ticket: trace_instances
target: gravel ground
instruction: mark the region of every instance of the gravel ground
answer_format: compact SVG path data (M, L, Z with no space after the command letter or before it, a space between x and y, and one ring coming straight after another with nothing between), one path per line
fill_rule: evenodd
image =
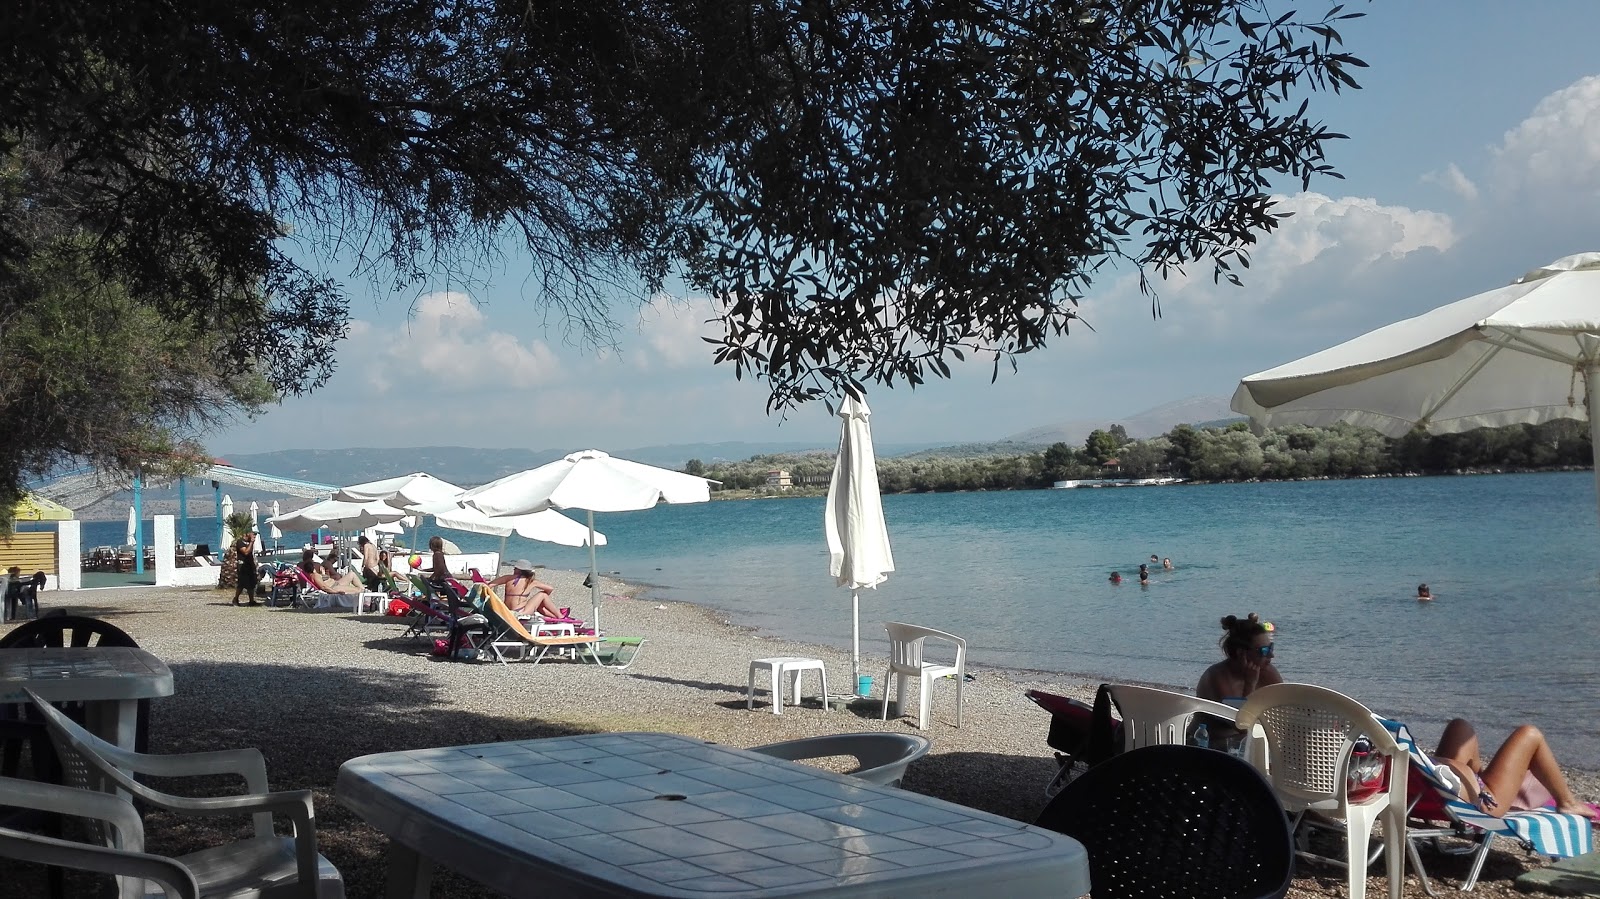
M164 753L253 745L264 752L274 789L309 788L315 793L321 851L342 870L351 899L381 895L385 838L336 802L332 793L337 767L348 758L384 751L607 731L662 731L686 734L738 747L838 732L880 730L918 734L913 718L880 722L873 707L827 712L814 703L773 716L759 687L756 711L745 710L746 669L751 658L796 654L825 660L836 692L847 688L849 656L828 648L764 638L694 605L631 599L629 585L605 580L604 620L608 633L644 635L649 641L639 662L624 672L558 661L538 665L443 661L430 656L424 642L402 639L400 619L337 612L231 607L220 590L142 588L45 594L43 604L112 621L169 664L176 680L176 695L152 702L151 750ZM935 690L932 753L911 767L902 787L1021 820L1033 820L1045 802L1042 790L1057 768L1044 739L1049 717L1022 695L1031 686L1089 699L1094 685L1036 673L987 670L977 658L970 666L962 728L954 728L951 684ZM246 831L245 822L177 821L155 812L147 820L150 851L167 854L191 851ZM1539 861L1502 840L1492 852L1476 896L1517 896L1509 880ZM1345 895L1344 876L1338 868L1302 865L1290 897ZM544 571L563 605L588 609L581 573ZM39 870L26 865L0 879L0 897L40 895ZM443 898L494 895L441 868L432 894ZM1428 869L1447 890L1457 888L1466 872L1464 859L1430 858ZM1587 800L1600 795L1595 772L1570 771L1576 791ZM872 640L862 670L877 674L885 665L882 640ZM1385 880L1377 876L1367 886L1374 896L1386 894ZM1405 896L1425 896L1415 878L1407 878ZM73 880L71 896L85 886Z

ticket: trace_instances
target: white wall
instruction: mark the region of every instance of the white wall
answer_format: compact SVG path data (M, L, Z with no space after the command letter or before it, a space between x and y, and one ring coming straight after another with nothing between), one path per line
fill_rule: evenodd
M46 584L46 589L71 590L82 589L81 523L76 520L58 522L58 543L56 584Z

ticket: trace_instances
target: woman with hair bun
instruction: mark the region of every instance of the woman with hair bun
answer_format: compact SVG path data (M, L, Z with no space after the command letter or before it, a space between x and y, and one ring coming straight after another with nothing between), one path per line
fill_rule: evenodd
M1220 619L1224 634L1219 643L1226 659L1207 668L1197 684L1196 695L1200 698L1238 706L1259 687L1282 683L1283 679L1273 664L1274 651L1273 638L1275 628L1271 623L1262 621L1255 612L1243 619L1230 615Z

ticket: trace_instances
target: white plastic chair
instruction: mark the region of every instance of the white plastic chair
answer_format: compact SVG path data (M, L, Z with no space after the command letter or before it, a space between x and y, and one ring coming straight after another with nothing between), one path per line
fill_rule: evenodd
M176 860L144 853L143 825L137 811L128 800L109 794L0 776L0 806L15 807L90 819L110 825L117 838L115 847L98 846L0 827L0 857L66 868L117 875L121 884L120 899L144 899L148 895L159 895L175 899L199 899L199 887L192 872ZM146 881L153 881L163 892L147 894Z
M855 758L858 768L845 774L876 784L898 786L909 764L927 754L931 746L928 739L920 736L891 733L870 732L826 735L752 747L749 751L792 761L848 756Z
M33 693L25 690L45 720L58 753L67 785L104 794L122 790L150 806L182 815L203 816L252 815L254 836L224 845L205 849L173 859L191 872L202 896L241 899L296 897L303 899L344 899L343 881L337 869L318 853L312 796L309 790L269 792L263 755L255 748L169 755L149 755L126 750L98 738ZM133 779L132 773L167 778L232 774L244 778L246 794L198 798L164 794ZM277 837L273 830L273 814L282 814L294 823L293 837ZM123 878L123 897L144 895L142 886Z
M1408 756L1370 710L1349 697L1332 690L1308 684L1275 684L1254 691L1236 715L1236 725L1243 730L1258 725L1264 730L1267 746L1268 770L1264 772L1297 827L1309 809L1345 824L1349 894L1352 899L1365 899L1369 843L1375 820L1384 822L1384 846L1391 899L1401 898L1405 863ZM1385 787L1354 803L1348 797L1348 771L1355 740L1365 736L1374 751L1387 759Z
M1185 745L1191 720L1200 713L1222 719L1230 725L1235 721L1236 709L1223 704L1188 695L1153 688L1113 683L1109 687L1113 702L1120 715L1124 751L1151 745Z
M907 677L916 677L920 680L919 701L919 728L925 730L929 727L931 686L934 680L954 674L956 686L956 727L961 727L966 647L965 640L949 633L909 624L891 622L885 624L890 642L890 663L885 675L882 720L887 720L890 697L890 678L894 679L894 689L900 703L904 703ZM952 665L924 661L924 643L929 638L947 642L955 647L955 660Z

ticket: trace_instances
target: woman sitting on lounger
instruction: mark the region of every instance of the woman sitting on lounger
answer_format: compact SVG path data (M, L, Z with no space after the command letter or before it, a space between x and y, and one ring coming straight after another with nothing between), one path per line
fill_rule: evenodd
M552 602L554 587L536 580L531 562L520 559L512 563L513 571L509 574L498 577L488 583L490 587L505 585L505 604L511 612L521 615L538 615L547 619L558 619L566 617Z
M335 575L325 569L312 549L305 549L299 566L313 585L318 589L326 593L349 594L361 594L364 590L364 586L359 576L351 572L341 576Z
M1460 780L1451 785L1463 799L1476 805L1486 813L1499 817L1514 809L1532 809L1542 807L1553 799L1558 812L1576 814L1595 820L1596 809L1574 796L1542 732L1532 725L1523 725L1515 729L1494 754L1492 761L1485 767L1476 730L1462 718L1448 722L1433 759L1450 769Z
M1283 679L1273 665L1274 649L1273 642L1274 626L1269 622L1263 622L1255 612L1242 619L1229 615L1220 620L1225 634L1219 642L1226 659L1209 667L1202 675L1196 687L1196 695L1200 698L1238 706L1259 687L1282 683Z

